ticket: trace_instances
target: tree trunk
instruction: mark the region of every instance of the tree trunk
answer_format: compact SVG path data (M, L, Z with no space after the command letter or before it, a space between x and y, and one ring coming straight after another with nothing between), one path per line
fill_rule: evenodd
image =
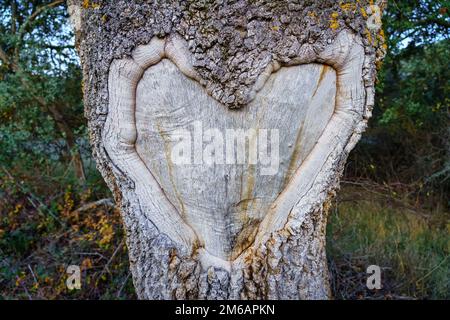
M100 170L121 209L127 236L131 268L138 297L144 299L324 299L331 298L325 250L325 232L329 202L335 191L348 154L362 135L373 107L376 67L384 54L383 34L380 28L379 14L384 2L355 1L344 4L333 0L319 1L176 1L164 2L142 1L74 1L69 1L69 11L75 31L84 74L84 97L94 155Z

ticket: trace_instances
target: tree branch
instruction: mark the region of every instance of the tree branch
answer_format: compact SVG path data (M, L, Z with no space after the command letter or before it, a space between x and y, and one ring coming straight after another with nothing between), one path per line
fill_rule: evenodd
M82 212L90 210L96 208L100 206L105 206L109 208L113 208L116 206L115 205L114 201L110 198L104 198L106 199L101 199L96 201L85 204L72 212Z
M19 28L18 33L17 31L18 38L18 42L15 49L14 64L18 64L19 55L20 49L24 35L25 35L26 29L38 16L44 12L65 2L65 0L57 0L52 2L45 5L41 6L34 11L24 22Z
M49 9L64 3L64 0L57 0L55 1L50 3L46 5L44 5L36 9L25 21L20 27L18 32L19 36L19 37L23 37L23 35L25 32L26 27L30 24L42 13Z
M434 24L448 29L449 27L450 29L450 22L446 21L447 20L432 17L421 20L419 20L418 23L420 25L425 25Z
M15 0L11 1L11 33L14 35L16 32L17 14L17 5Z

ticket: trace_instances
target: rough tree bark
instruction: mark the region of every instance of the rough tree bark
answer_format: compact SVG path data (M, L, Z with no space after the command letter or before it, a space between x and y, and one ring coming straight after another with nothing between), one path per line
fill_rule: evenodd
M325 233L329 201L334 194L348 154L364 131L374 103L374 86L377 67L386 51L378 15L385 5L383 1L266 1L262 0L208 1L100 1L73 0L68 3L84 74L84 98L94 156L100 170L121 209L127 236L131 268L138 298L146 299L330 299L325 248ZM179 129L198 131L205 128L202 137L211 142L229 129L241 130L235 138L248 142L248 161L240 163L218 161L225 149L203 150L203 142L188 145L193 154L183 166L173 162L173 151L179 141L173 134ZM272 172L265 172L260 152L250 161L252 146L261 148L260 139L275 132L269 139L271 155L279 154Z

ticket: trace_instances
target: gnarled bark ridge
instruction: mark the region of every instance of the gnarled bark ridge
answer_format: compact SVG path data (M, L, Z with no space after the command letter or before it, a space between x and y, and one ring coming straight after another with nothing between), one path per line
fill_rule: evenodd
M69 1L69 10L75 30L84 73L84 96L94 154L101 172L122 210L134 283L139 297L145 299L323 299L330 297L325 251L325 233L328 204L336 189L346 158L365 128L374 103L374 85L377 64L385 53L378 15L385 3L318 1L306 4L301 1L174 1L163 3L148 1L86 1Z

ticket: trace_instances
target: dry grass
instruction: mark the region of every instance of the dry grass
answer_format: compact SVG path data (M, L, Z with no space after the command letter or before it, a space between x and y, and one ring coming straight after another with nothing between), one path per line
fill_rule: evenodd
M361 194L361 188L346 187L342 191L331 214L328 232L328 249L329 262L333 277L333 290L337 299L450 299L450 216L448 212L424 212L419 209L415 210L407 203L402 204L396 199L389 200L381 193L377 196L370 192ZM382 290L372 291L366 288L366 268L372 264L380 266L382 270Z
M20 179L7 177L0 181L0 299L134 299L135 295L129 270L127 251L119 212L110 205L109 201L97 201L109 195L104 191L93 191L89 188L78 190L64 184L42 185L43 190L32 190L21 186ZM402 199L373 186L359 185L345 188L339 193L336 205L331 213L328 234L328 253L334 294L336 299L371 299L450 298L449 287L449 234L449 213L421 211ZM369 264L377 264L383 269L382 290L370 292L365 285L367 276L365 270ZM67 278L66 269L70 264L80 265L82 270L82 290L69 291L65 284Z

